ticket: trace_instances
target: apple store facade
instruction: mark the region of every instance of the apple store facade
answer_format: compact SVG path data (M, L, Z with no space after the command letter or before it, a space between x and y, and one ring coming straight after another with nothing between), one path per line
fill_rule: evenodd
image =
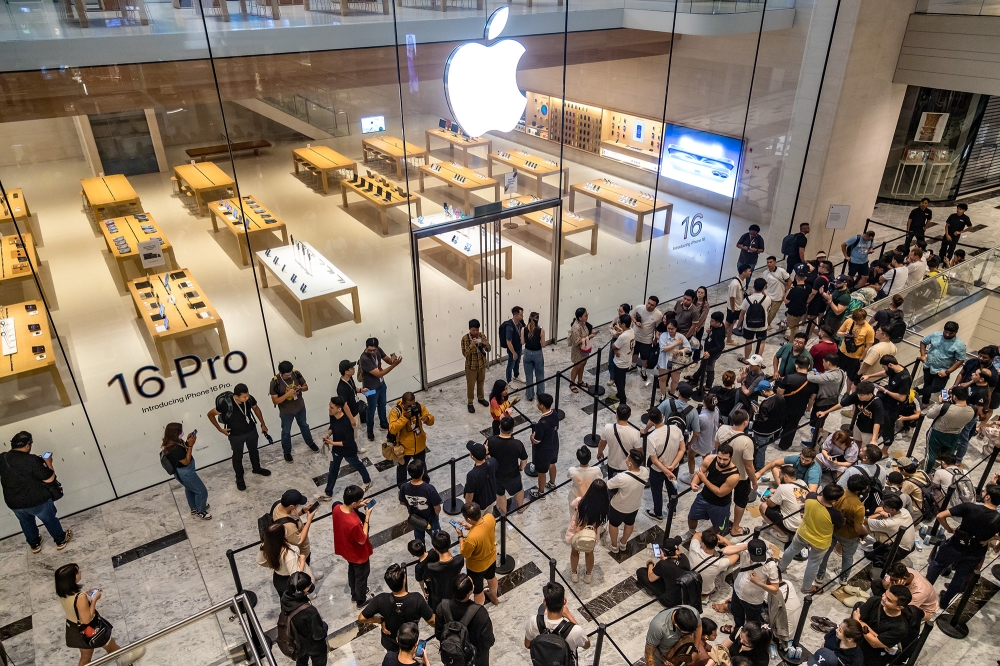
M369 337L404 358L392 376L388 398L430 387L463 372L460 339L475 318L492 339L514 305L537 314L549 340L564 340L577 309L585 307L594 326L611 321L620 305L655 295L665 302L704 285L715 295L737 266L736 240L753 224L760 228L767 256L778 251L794 217L838 4L813 0L327 0L147 0L143 3L10 0L0 10L0 317L4 332L0 376L0 441L26 429L53 451L66 492L62 514L100 504L167 479L153 454L167 422L202 425L197 454L201 466L230 457L230 445L203 419L218 394L242 382L263 402L278 363L288 359L317 389L304 397L318 425L344 360L357 361ZM0 537L19 531L14 516L0 511Z

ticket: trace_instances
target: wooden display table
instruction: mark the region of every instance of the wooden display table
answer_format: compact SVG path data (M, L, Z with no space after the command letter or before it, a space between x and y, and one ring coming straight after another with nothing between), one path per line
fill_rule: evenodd
M324 193L329 193L328 182L328 173L332 171L351 170L356 176L357 172L356 162L340 154L325 146L318 146L306 148L292 149L294 171L297 176L301 165L311 171L316 172L321 176Z
M463 150L463 166L468 167L468 151L473 148L486 146L487 150L487 156L492 150L492 140L481 137L474 137L467 139L458 134L441 129L426 130L426 144L427 152L430 153L431 149L431 138L433 137L442 139L448 143L452 156L454 155L456 145Z
M27 222L31 214L26 200L20 187L7 190L7 196L10 202L0 194L0 222L12 222L19 219L25 220Z
M305 337L312 337L312 323L309 305L322 299L335 299L342 296L351 295L354 323L361 323L358 287L312 246L303 242L271 249L258 251L255 255L261 268L260 274L263 288L268 288L268 273L272 274L289 292L299 304ZM302 291L304 285L307 291Z
M474 227L446 232L430 237L436 242L464 260L466 268L466 288L471 292L474 288L475 267L480 264L484 253L481 249L481 237L478 231L478 227ZM501 238L500 251L504 256L504 278L508 280L512 279L512 246L509 241ZM415 228L423 228L447 221L443 213L425 218L421 218L410 221ZM487 248L486 256L493 254L494 250Z
M286 225L269 210L261 205L251 195L243 196L242 213L239 198L230 198L211 202L208 207L214 231L218 234L218 220L222 220L225 226L232 232L236 239L240 250L242 265L246 266L249 262L249 237L255 234L280 231L283 243L288 243L288 237ZM237 219L241 214L245 220L245 224Z
M443 12L447 11L447 4L449 0L434 0L433 7ZM476 6L477 10L482 11L484 6L484 0L476 0ZM403 7L403 0L397 0L397 6ZM559 0L561 5L562 0Z
M147 271L142 266L142 260L138 250L138 244L155 239L159 239L164 257L169 260L167 267L178 265L172 247L150 214L143 213L139 214L113 218L99 221L98 225L106 242L109 253L115 258L119 268L123 284L128 284L125 261L136 260L141 275Z
M13 319L9 329L12 332L17 351L12 354L4 354L0 361L0 381L19 378L47 372L51 375L62 405L70 406L70 399L57 368L48 321L42 301L32 300L0 308L0 319ZM33 351L32 347L44 347L43 351L37 352ZM36 331L29 330L29 326L38 326Z
M147 275L127 283L137 314L142 321L155 347L160 363L160 370L166 377L171 375L171 366L163 348L165 342L215 329L218 334L223 352L228 355L230 349L222 320L199 286L193 279L187 269ZM159 313L161 304L169 327L165 327ZM169 276L170 292L164 285L165 276ZM176 303L169 302L171 295Z
M409 192L407 197L400 195L396 189L389 189L385 180L380 183L359 178L357 182L346 180L340 181L344 209L348 209L348 190L356 193L378 209L382 225L382 235L388 235L388 209L395 207L401 207L413 203L417 217L422 215L421 198ZM377 194L377 187L383 187L383 195ZM390 199L385 198L385 191L390 191ZM367 190L368 184L372 184L372 191ZM366 185L362 187L361 180L366 180Z
M142 211L141 202L138 196L124 175L117 174L108 176L82 179L81 184L85 207L89 208L95 220L104 216L104 210L121 206L134 205L137 213Z
M212 162L202 162L204 163L179 165L174 168L174 178L180 194L190 194L195 197L198 206L199 214L204 214L206 202L205 193L225 189L234 189L235 181Z
M304 0L304 11L321 11L326 8L328 2L330 6L339 5L340 16L346 16L350 15L350 3L365 5L381 5L381 13L385 15L389 15L389 0Z
M97 8L88 9L86 0L63 0L63 3L66 19L74 20L74 8L76 12L76 16L81 28L89 27L88 11L97 12L116 12L121 19L126 18L129 11L135 11L140 20L140 24L144 26L149 24L149 16L144 4L144 0L99 0Z
M403 180L403 164L406 159L422 159L424 163L428 161L428 151L413 144L404 142L400 139L389 136L385 136L368 139L363 139L362 144L365 164L372 158L380 158L395 162L397 169L397 179Z
M592 181L571 185L569 197L569 211L575 211L575 196L577 192L594 198L598 208L604 203L632 213L637 214L636 237L636 242L642 241L645 218L647 214L654 214L661 211L666 211L664 223L664 233L669 235L671 222L673 204L667 201L660 195L656 195L656 202L643 197L643 193L609 181L605 179L597 179ZM619 201L622 196L629 197L635 200L635 204ZM586 189L588 184L598 187L598 190ZM655 224L655 217L650 223Z
M482 189L495 188L495 199L499 200L501 196L501 185L497 180L481 174L467 167L463 167L453 163L442 163L422 165L418 171L420 192L425 192L424 177L431 176L439 179L451 186L455 186L463 190L464 206L464 212L471 215L472 211L470 200L471 192ZM464 182L455 179L457 177L465 178Z
M569 181L569 171L568 166L560 170L558 164L540 157L519 150L514 152L498 151L488 155L488 174L493 177L493 163L495 162L509 166L520 174L536 177L536 195L541 199L542 179L552 175L558 176L561 170L564 175L564 185L568 193Z
M569 211L563 211L560 228L562 239L559 263L564 263L565 257L565 245L567 237L574 234L587 232L591 232L590 255L597 255L598 225L594 221L575 214ZM519 201L524 204L531 203L535 200L530 196L521 196L504 202L504 212L513 213L530 224L552 232L554 219L552 213L543 210L522 214L517 214L517 206L510 206L511 201Z
M32 266L38 267L36 253L33 238L30 233L23 233L19 236L15 235L0 237L0 282L14 281L32 277Z

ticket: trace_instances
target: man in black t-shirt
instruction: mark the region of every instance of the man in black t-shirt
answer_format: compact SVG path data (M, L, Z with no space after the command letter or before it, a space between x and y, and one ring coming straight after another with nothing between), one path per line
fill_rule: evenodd
M667 538L661 546L661 555L658 561L648 560L644 566L636 570L636 576L639 586L654 596L665 608L673 608L686 603L694 603L700 611L700 599L682 599L682 589L677 582L684 573L691 570L687 556L680 552L679 548L683 538L675 536Z
M465 503L475 502L484 512L489 512L492 506L496 502L498 487L496 477L496 472L499 466L496 460L488 457L486 446L482 443L470 441L467 446L474 464L473 468L468 472L464 489Z
M258 447L259 435L256 428L256 422L260 421L261 431L266 435L268 431L256 400L250 394L246 384L240 383L233 388L232 404L228 414L223 414L213 407L207 415L213 426L228 438L232 451L232 463L236 478L236 485L239 490L246 490L242 458L245 444L251 463L252 473L268 477L272 472L260 466Z
M892 586L880 596L872 596L865 602L856 606L852 617L862 624L863 637L858 643L863 653L865 666L883 666L893 661L898 652L907 648L907 639L913 619L919 614L918 624L923 615L919 608L909 606L913 596L909 589L903 586Z
M882 356L880 360L881 372L862 376L862 381L873 381L884 375L887 379L885 386L877 385L875 386L884 410L884 421L885 427L881 429L882 449L883 456L889 456L889 448L892 444L895 436L895 424L904 408L909 402L909 394L912 387L912 377L906 368L900 364L894 355L887 354Z
M33 553L40 552L42 538L37 527L36 519L42 522L61 551L72 538L72 530L64 531L57 516L51 488L56 481L51 453L44 457L31 454L33 440L31 434L26 431L20 431L10 441L11 450L0 455L0 481L6 505L11 509L19 521L23 534Z
M491 647L495 644L495 636L490 615L483 605L475 603L472 598L474 585L473 581L467 574L460 574L455 581L456 593L454 597L443 601L436 607L435 635L439 642L443 637L443 632L446 625L452 622L460 622L470 609L475 609L470 618L467 627L469 640L476 649L476 656L472 666L489 666L490 660L489 655Z
M278 372L273 378L269 387L269 395L273 404L278 408L281 431L281 444L285 461L292 462L291 443L291 430L293 422L297 423L303 440L309 448L315 452L320 451L313 440L310 427L307 421L306 407L302 394L310 389L303 375L288 360L279 362Z
M910 212L907 220L905 245L910 246L914 237L921 242L925 242L924 234L927 227L931 221L933 213L929 206L930 202L928 198L922 198L918 207L914 209Z
M344 411L351 421L352 425L356 430L359 423L365 423L367 414L367 404L359 399L359 393L363 394L365 389L358 386L354 379L356 362L342 360L339 365L341 375L336 388L336 395L345 401ZM363 454L367 452L365 448L359 446L358 453Z
M500 421L500 435L489 437L486 442L487 451L491 459L495 460L498 464L496 471L496 483L497 503L502 515L508 512L507 496L514 497L515 507L523 506L524 494L521 473L527 462L528 456L524 445L520 440L513 438L514 420L508 416L504 416Z
M941 596L941 607L946 608L953 598L964 590L967 581L977 567L981 565L990 547L995 551L1000 550L1000 514L996 511L1000 501L1000 485L992 483L986 486L982 495L983 504L961 503L937 514L937 520L950 536L947 541L939 546L935 558L929 563L927 579L932 585L945 568L953 567L954 576ZM947 521L947 517L957 517L962 520L958 528L952 528Z
M437 609L442 600L455 598L457 593L456 582L465 567L465 558L460 554L452 555L450 551L451 545L451 537L449 531L439 531L432 537L431 542L438 559L427 564L426 571L429 603L432 609Z
M807 244L807 236L810 231L810 226L807 222L800 224L800 231L796 235L794 249L792 253L785 255L786 263L786 270L790 275L795 269L796 265L805 262L805 248Z
M810 362L810 358L807 354L798 356L795 361L795 371L789 374L778 381L776 387L777 392L784 397L785 412L779 449L786 451L791 448L800 422L804 416L812 396L816 394L818 388L815 383L810 383L807 378Z
M323 444L330 461L326 486L324 492L318 499L325 501L332 498L334 487L339 475L341 463L346 460L361 476L363 481L363 491L367 492L373 484L369 473L358 455L359 451L355 438L355 429L346 412L344 399L338 396L331 399L329 407L330 417L330 424L327 434L323 439Z
M406 570L398 564L389 565L384 575L384 579L391 592L377 594L359 614L358 621L362 623L381 625L380 637L382 646L388 652L399 652L399 647L396 642L396 634L402 625L409 622L419 624L420 619L434 625L434 612L419 592L408 592Z
M857 383L856 392L845 396L840 399L839 403L825 410L818 412L818 416L823 417L832 412L856 404L853 421L853 437L861 449L868 444L877 445L880 431L885 425L885 411L881 399L877 397L874 384L868 380Z
M786 294L784 300L786 307L786 339L791 342L798 331L800 323L807 313L807 305L811 289L807 281L807 270L803 268L794 273L794 279L793 284Z
M532 444L532 460L537 476L538 488L528 491L532 498L538 498L548 489L555 489L556 465L559 450L558 417L554 411L553 406L554 401L551 395L544 393L539 393L536 397L537 408L543 414L538 419L532 429L530 440ZM546 471L548 471L549 480L546 485Z
M968 228L972 226L971 220L966 213L968 206L962 202L956 205L956 213L952 214L947 218L939 254L942 259L950 260L954 255L955 250L962 234Z
M737 243L737 247L740 251L738 260L738 264L745 265L755 268L759 258L760 254L764 252L764 243L763 239L760 235L760 227L755 224L749 226L748 233L743 234L739 239Z
M434 486L423 480L425 473L425 466L422 460L414 458L407 464L407 472L411 479L400 486L398 497L400 504L406 506L410 516L418 516L429 526L429 530L432 536L440 530L439 517L441 509L442 499ZM427 527L414 527L414 538L423 541Z

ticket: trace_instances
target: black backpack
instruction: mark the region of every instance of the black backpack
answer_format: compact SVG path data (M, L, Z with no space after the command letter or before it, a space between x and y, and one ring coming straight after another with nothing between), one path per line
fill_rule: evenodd
M686 417L694 408L690 405L686 405L684 409L678 412L675 399L672 398L669 400L672 412L667 419L667 426L672 425L680 429L682 433L682 438L686 441L688 437L688 426ZM668 435L669 438L669 430Z
M444 625L439 645L441 662L446 666L472 666L475 660L477 652L470 639L468 626L474 616L482 606L474 603L468 608L460 621L455 621L452 612L453 600L447 600L441 604L445 610Z
M797 249L799 233L791 233L784 237L781 244L781 252L784 256L798 258L798 254Z
M167 456L165 451L161 447L160 456L160 460L161 466L168 474L172 476L176 473L176 469L175 465L171 462Z
M280 502L280 500L272 504L270 511L262 515L258 519L258 524L259 536L262 542L268 527L273 523L283 524L297 522L292 517L285 517L274 520L272 517L274 509Z
M755 329L760 329L766 326L766 311L762 304L763 301L766 296L763 294L754 294L760 296L760 299L755 301L751 295L746 298L749 303L744 320L744 327Z
M312 605L307 602L301 605L289 613L284 610L280 611L277 622L277 643L280 650L284 655L292 659L296 659L301 656L302 644L301 638L291 619L304 609Z
M545 623L544 612L540 612L536 617L536 622L539 633L530 643L529 652L532 666L574 666L577 662L576 654L569 648L567 637L575 625L564 619L555 629L550 631Z
M691 606L697 610L699 614L702 612L702 592L703 580L700 572L696 569L694 570L686 571L677 578L676 583L680 589L681 595L681 604ZM706 558L706 561L715 559L717 558Z
M857 466L858 471L862 473L868 481L867 489L858 496L865 508L865 515L870 517L881 504L884 491L884 487L879 478L879 467L876 465L875 474L873 478L862 466Z
M501 323L499 327L498 332L500 346L504 349L506 349L506 331L508 327L513 327L515 326L512 320L508 319Z
M903 341L906 333L906 324L902 312L898 311L890 311L889 316L889 320L887 324L887 333L891 342L895 343L899 343Z
M223 425L228 427L233 412L235 408L235 403L233 399L234 395L232 391L225 391L216 396L215 408L219 413L217 420Z

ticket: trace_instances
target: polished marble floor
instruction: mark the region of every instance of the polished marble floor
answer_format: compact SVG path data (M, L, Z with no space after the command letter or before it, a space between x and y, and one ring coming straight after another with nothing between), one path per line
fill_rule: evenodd
M270 478L250 476L246 493L236 490L228 463L215 464L200 471L209 489L213 520L206 523L189 515L181 487L171 481L67 518L63 523L75 531L70 547L58 553L48 539L40 555L32 555L19 535L0 541L5 574L0 581L0 631L17 634L3 642L18 666L75 663L76 652L64 646L63 614L53 592L52 571L71 560L82 566L84 587L103 587L101 610L115 626L114 634L123 645L233 595L235 587L224 552L256 541L256 518L288 487L313 496L321 490L314 479L326 473L327 463L296 440L294 464L284 463L276 446L263 449L264 464L275 472ZM527 663L522 641L524 621L540 601L540 586L548 577L548 556L556 558L559 574L569 579L568 550L562 538L567 520L566 492L562 488L517 517L507 535L508 552L516 558L518 568L504 584L501 608L490 610L497 639L490 662L502 666ZM641 658L646 627L659 608L627 581L649 555L641 540L628 553L613 557L599 548L592 584L572 584L571 608L589 632L597 627L581 609L585 604L605 625L639 608L635 614L611 627L610 634L627 659L607 642L600 663L632 663ZM325 572L316 604L331 630L331 663L344 666L378 664L382 653L375 632L359 634L352 625L356 614L346 601L346 564L332 555L332 535L328 518L318 521L312 533L314 571ZM464 408L464 381L451 381L419 395L437 419L429 434L429 462L438 465L465 454L464 443L489 424L482 407L472 416ZM224 612L186 628L183 634L153 644L141 664L175 664L180 657L190 666L224 663L224 647L239 640L239 626ZM935 630L919 663L929 663L941 649L969 664L984 664L996 650L995 625L999 607L994 599L970 621L971 638L955 642ZM390 563L410 560L401 528L406 512L385 492L373 515L372 534L378 534L370 582L373 593L384 589L380 574ZM560 382L560 407L567 413L561 427L559 478L563 481L576 449L590 430L592 398L571 392ZM278 607L268 572L254 564L255 547L235 556L243 585L259 594L257 613L265 629L274 627ZM818 596L810 613L840 620L848 610L830 595ZM379 452L370 444L367 453L377 490L393 484L393 469L378 472ZM648 398L647 388L636 373L629 376L630 401L638 411ZM563 344L545 350L548 372L567 365L569 352ZM659 526L640 512L633 539L656 534ZM679 533L692 497L682 497L672 533ZM432 472L432 482L441 490L449 489L448 467ZM802 640L806 647L817 648L822 637L807 627ZM974 441L966 462L971 466L981 459L981 445ZM911 555L913 566L924 569L927 550ZM470 463L465 458L456 463L460 484ZM712 601L724 600L729 588L720 584ZM337 492L358 477L351 473L338 482ZM802 564L793 564L789 578L800 580ZM731 352L720 365L720 369L736 366ZM611 414L603 409L598 418L599 428ZM582 655L581 663L592 663L592 650ZM496 366L489 373L490 382L502 369ZM720 622L725 619L709 609L707 613ZM901 436L896 448L907 445Z

